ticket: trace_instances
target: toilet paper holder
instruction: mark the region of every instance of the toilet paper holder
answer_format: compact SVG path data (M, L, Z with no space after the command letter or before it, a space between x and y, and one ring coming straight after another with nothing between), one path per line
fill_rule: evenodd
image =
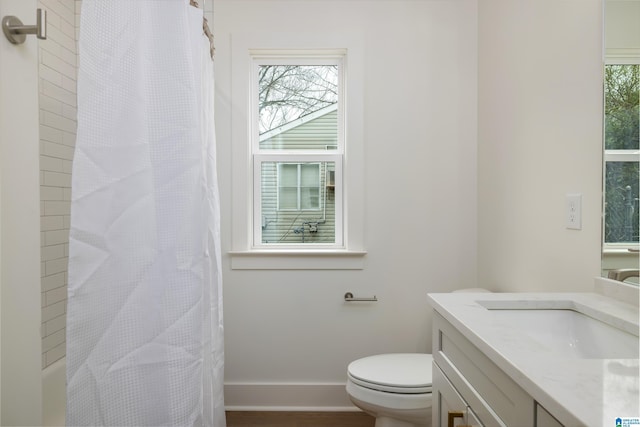
M370 297L354 297L353 293L349 292L346 292L344 296L344 300L347 302L377 302L378 300L376 296Z

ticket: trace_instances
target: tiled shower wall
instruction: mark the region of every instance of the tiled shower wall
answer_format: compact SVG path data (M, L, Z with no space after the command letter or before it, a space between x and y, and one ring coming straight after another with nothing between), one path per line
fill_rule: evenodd
M71 170L76 134L76 84L77 66L76 27L77 17L75 0L38 0L38 7L47 10L47 40L39 40L39 85L41 220L41 242L42 364L43 369L65 355L65 337L69 224L70 220Z

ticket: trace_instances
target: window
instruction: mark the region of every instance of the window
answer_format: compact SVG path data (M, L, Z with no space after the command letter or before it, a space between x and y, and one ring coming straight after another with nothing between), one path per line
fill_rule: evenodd
M604 131L605 135L604 172L604 185L605 189L603 238L605 249L621 249L638 248L639 238L639 214L640 150L640 110L639 106L640 88L640 65L636 63L617 64L611 63L605 65L605 116Z
M252 58L252 148L254 205L253 210L253 247L263 249L292 248L296 249L343 248L342 173L344 146L342 67L343 55L333 54L315 56L309 55L269 54L255 53Z
M277 203L279 211L316 211L320 210L320 164L318 163L278 163L278 198ZM266 175L263 168L263 176ZM263 208L265 204L263 201Z
M365 219L366 215L364 123L365 39L362 34L348 31L292 32L282 31L237 33L230 41L230 70L221 70L221 78L227 78L230 87L219 86L219 99L229 101L220 105L219 116L228 115L231 126L228 133L219 136L231 140L230 163L220 165L230 169L230 213L231 217L229 257L232 269L287 270L307 269L322 270L357 270L365 267ZM294 91L286 89L297 84L305 87L313 102L299 102L297 108L276 109ZM289 81L285 86L266 84L285 72L297 79L279 78L279 82ZM307 79L312 74L326 82L318 85L315 79ZM284 167L284 174L280 165L302 165Z

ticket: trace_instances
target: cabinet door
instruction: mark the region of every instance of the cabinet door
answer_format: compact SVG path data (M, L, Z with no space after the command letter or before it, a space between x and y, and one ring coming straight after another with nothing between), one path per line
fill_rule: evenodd
M538 404L536 404L536 427L564 427L560 423L541 406Z
M482 427L482 425L469 408L465 401L458 393L442 372L438 366L434 362L433 371L433 401L432 422L434 427L465 427L469 426L478 427Z

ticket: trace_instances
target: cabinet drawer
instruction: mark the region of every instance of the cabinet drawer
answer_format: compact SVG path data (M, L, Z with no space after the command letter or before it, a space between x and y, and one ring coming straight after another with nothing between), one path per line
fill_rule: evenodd
M512 380L495 364L437 312L434 312L433 356L435 361L464 399L473 409L481 421L487 426L506 426L533 427L535 406L533 399Z

